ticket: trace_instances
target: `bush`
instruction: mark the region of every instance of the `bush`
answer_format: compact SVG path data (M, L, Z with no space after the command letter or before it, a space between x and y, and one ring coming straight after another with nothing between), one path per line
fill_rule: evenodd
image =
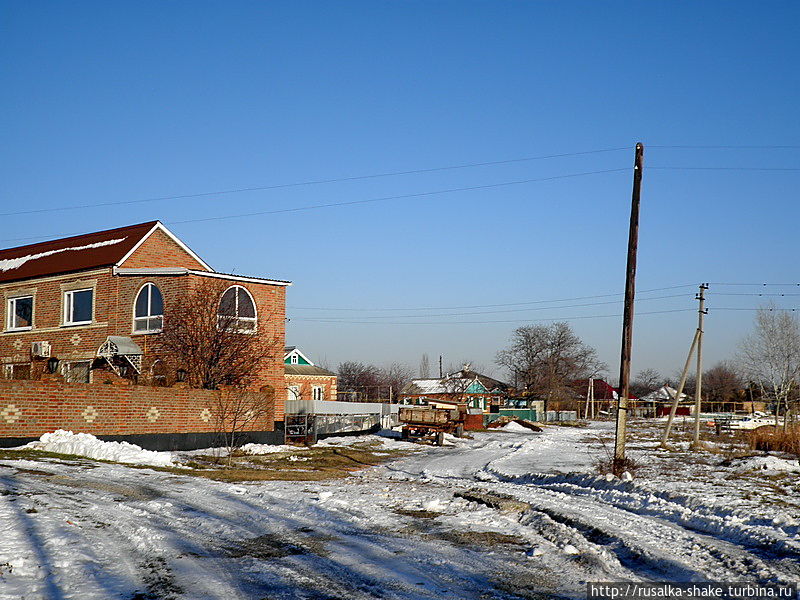
M775 451L784 452L796 455L800 457L800 425L795 425L785 430L771 426L761 427L749 433L748 438L750 448L761 451Z

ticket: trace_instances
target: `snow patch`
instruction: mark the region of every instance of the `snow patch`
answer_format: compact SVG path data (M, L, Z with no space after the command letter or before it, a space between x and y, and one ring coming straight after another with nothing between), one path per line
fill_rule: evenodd
M759 456L745 459L740 462L735 468L736 471L741 472L753 470L759 470L779 472L800 472L800 465L797 460L787 460L772 456Z
M275 445L251 443L248 443L241 446L240 450L245 453L251 455L259 455L284 452L294 452L307 450L307 448L301 446L279 445Z
M7 271L18 268L30 261L49 256L55 254L70 251L77 251L90 249L117 244L128 238L124 237L117 239L104 241L81 246L64 248L8 259L0 260L0 272Z
M525 427L517 422L511 421L502 427L503 430L506 431L518 433L534 433L531 429Z
M83 456L94 459L106 460L125 463L150 465L155 466L173 466L175 463L171 453L150 451L128 442L110 442L102 441L90 434L61 430L43 434L38 441L31 442L24 447L36 450L50 452Z

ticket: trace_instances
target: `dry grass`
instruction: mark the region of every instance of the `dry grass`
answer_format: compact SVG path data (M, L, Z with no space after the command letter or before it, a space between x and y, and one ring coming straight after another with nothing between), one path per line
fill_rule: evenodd
M365 443L346 447L298 448L297 452L283 452L254 456L237 453L229 465L213 456L197 456L183 467L166 467L125 464L129 468L154 470L178 475L201 477L225 482L266 481L320 481L346 477L352 472L387 462L407 453L401 451L385 449L376 444ZM111 461L89 459L85 457L32 450L0 450L0 460L54 460L78 463L89 466L96 462L115 464ZM290 460L290 456L296 456L301 460Z
M774 451L790 453L800 457L800 425L796 425L788 428L785 432L782 428L770 427L761 427L749 433L748 438L749 444L752 449L759 451Z

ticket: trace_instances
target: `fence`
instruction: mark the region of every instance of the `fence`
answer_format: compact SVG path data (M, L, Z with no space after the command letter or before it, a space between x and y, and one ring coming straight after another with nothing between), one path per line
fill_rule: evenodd
M381 403L367 403L309 400L295 400L286 402L287 441L307 441L312 443L318 438L332 435L361 433L396 426L399 422L397 415L400 406Z

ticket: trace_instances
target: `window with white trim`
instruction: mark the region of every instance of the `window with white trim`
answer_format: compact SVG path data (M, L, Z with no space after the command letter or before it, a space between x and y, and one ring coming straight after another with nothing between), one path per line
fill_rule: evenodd
M317 401L321 401L325 399L325 395L324 386L320 385L314 385L312 388L312 394L313 400Z
M289 385L287 391L287 400L291 401L296 400L301 400L301 393L300 386L294 385Z
M88 324L92 322L93 308L93 299L94 291L92 287L88 289L70 290L64 292L63 313L63 325L69 325Z
M221 300L218 315L218 321L220 328L229 329L242 333L249 332L255 332L257 323L255 304L250 294L246 288L237 285L229 288L224 292Z
M71 361L62 363L62 372L65 382L72 383L90 383L90 373L91 361Z
M299 360L297 355L296 354L292 354L290 358L291 364L298 364Z
M163 327L163 300L162 295L158 287L152 283L147 283L140 290L135 301L134 312L134 333L157 333L161 331Z
M31 379L31 367L30 363L22 363L18 364L5 364L3 370L3 375L5 379L20 380L26 380Z
M20 297L10 298L7 303L7 316L6 329L10 331L28 330L32 328L33 320L33 296L18 296Z

